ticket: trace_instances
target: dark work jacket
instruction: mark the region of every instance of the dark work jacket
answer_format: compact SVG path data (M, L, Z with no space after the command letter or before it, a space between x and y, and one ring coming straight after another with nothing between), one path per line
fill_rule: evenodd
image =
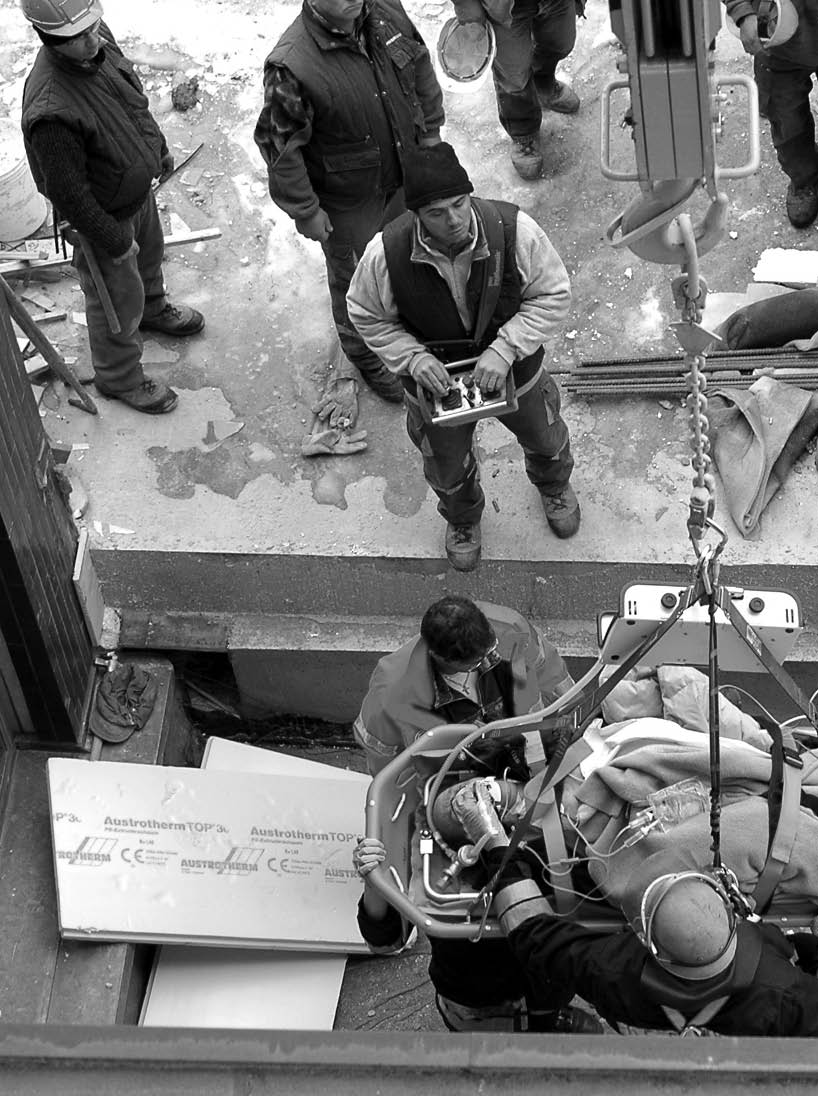
M489 254L487 259L473 261L467 285L469 310L474 319L471 332L465 330L452 295L440 273L428 262L411 261L415 238L415 214L408 211L386 226L383 232L383 246L391 284L402 325L442 361L453 361L478 355L490 345L503 325L519 311L522 298L522 281L516 261L516 223L518 207L502 201L473 198L472 204L487 239ZM541 346L534 354L513 363L513 376L517 389L533 377L542 362L544 351ZM485 315L488 295L495 293L500 285L494 308L489 315ZM415 381L403 376L404 384L413 395L416 391Z
M660 1004L674 1004L673 999L645 985L644 966L658 966L632 931L611 932L601 928L586 928L555 916L530 917L508 934L508 942L516 959L534 986L560 985L570 994L581 994L607 1021L647 1028L668 1029L672 1026ZM720 1035L793 1037L818 1035L818 978L793 963L794 943L772 924L740 925L738 949L748 947L747 934L756 936L753 959L758 959L750 984L732 990L728 1000L705 1026ZM699 1009L692 1007L684 1012L688 1019ZM680 981L664 975L667 984ZM661 981L661 967L654 972Z
M431 67L428 51L398 0L374 0L364 19L362 31L366 52L357 47L351 37L334 35L317 21L306 4L265 61L265 75L271 67L285 67L299 81L313 109L311 139L300 149L310 182L322 208L329 210L351 209L375 193L390 193L402 184L401 156L403 148L415 146L426 128L424 109L418 90L417 66ZM277 176L275 162L269 166L270 193L274 200L288 198L288 180ZM442 98L437 104L442 122Z
M49 121L65 125L81 139L85 152L88 183L95 199L108 214L130 216L147 199L152 180L161 171L161 158L166 146L162 133L150 112L148 101L132 65L122 54L107 27L101 24L103 45L94 66L86 70L72 63L45 45L41 47L25 85L23 98L22 125L30 167L37 187L44 193L44 181L29 142L31 131L38 122Z

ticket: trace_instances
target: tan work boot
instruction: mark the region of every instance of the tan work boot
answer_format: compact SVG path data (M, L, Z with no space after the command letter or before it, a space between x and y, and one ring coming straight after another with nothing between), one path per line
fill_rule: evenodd
M450 522L447 526L445 544L447 557L453 568L459 571L466 572L473 571L479 562L481 551L481 533L479 523L454 524Z
M577 532L580 526L581 514L578 499L569 484L561 492L551 495L541 494L542 504L548 523L555 535L562 539L570 538Z
M181 337L196 334L202 330L205 322L202 314L192 307L184 305L173 305L168 301L160 313L150 317L143 317L139 325L141 330L157 331L172 336Z
M543 158L541 150L539 132L525 137L513 138L513 145L511 153L512 164L522 179L529 181L541 178L543 170Z
M140 412L151 414L162 414L172 411L178 403L178 395L174 390L162 382L146 378L138 386L122 391L111 390L97 379L94 383L97 389L104 396L122 401Z
M574 114L578 112L580 107L580 98L572 88L559 80L555 79L549 83L535 78L535 84L539 101L543 109L565 114Z

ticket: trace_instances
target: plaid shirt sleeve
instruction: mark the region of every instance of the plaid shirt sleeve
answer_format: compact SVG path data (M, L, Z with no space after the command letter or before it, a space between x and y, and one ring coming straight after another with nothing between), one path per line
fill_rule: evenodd
M318 211L319 203L308 177L301 150L311 140L314 111L299 82L286 67L268 64L264 79L264 103L255 128L254 139L267 166L270 194L276 204L295 220L305 219Z

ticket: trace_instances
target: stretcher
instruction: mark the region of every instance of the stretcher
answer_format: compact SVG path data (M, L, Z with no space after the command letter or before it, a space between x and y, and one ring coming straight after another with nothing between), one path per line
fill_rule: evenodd
M506 741L522 734L530 755L548 739L550 757L527 786L528 811L512 832L512 842L541 865L541 877L556 913L583 924L617 928L623 924L622 911L601 899L581 870L571 871L558 804L560 783L575 765L572 751L600 711L603 700L634 666L666 664L710 665L712 697L717 695L720 648L723 653L722 669L768 672L803 714L772 729L772 778L768 795L769 835L766 861L754 893L756 913L786 928L809 926L816 913L801 902L765 914L792 849L800 804L801 750L818 742L815 697L807 698L780 665L770 648L782 659L789 654L803 625L797 599L779 591L749 591L708 583L705 569L698 565L693 584L687 588L643 583L623 590L618 612L602 614L599 621L600 655L590 670L559 701L540 711L483 725L445 724L424 733L376 775L367 793L366 834L384 842L387 859L367 878L406 920L431 936L476 940L500 933L491 911L492 889L471 843L445 836L435 819L434 802L447 787L477 775L471 754L475 746ZM729 872L719 861L720 784L718 702L710 712L711 818L715 868ZM600 678L606 668L616 667L604 683Z

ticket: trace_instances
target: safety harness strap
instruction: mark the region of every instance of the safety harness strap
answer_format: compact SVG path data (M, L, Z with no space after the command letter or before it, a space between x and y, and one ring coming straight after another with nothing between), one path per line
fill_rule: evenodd
M661 1008L676 1031L683 1036L689 1034L700 1035L705 1034L702 1030L717 1014L729 999L729 996L722 996L710 1002L697 1012L694 1016L687 1020L681 1012L663 1004Z
M773 735L772 753L774 761L773 772L780 770L781 794L777 820L771 819L774 829L769 843L766 860L753 893L757 914L765 912L770 903L775 890L790 859L799 823L802 761L798 753L794 738L787 727L777 727ZM771 795L770 804L771 814L775 808Z

